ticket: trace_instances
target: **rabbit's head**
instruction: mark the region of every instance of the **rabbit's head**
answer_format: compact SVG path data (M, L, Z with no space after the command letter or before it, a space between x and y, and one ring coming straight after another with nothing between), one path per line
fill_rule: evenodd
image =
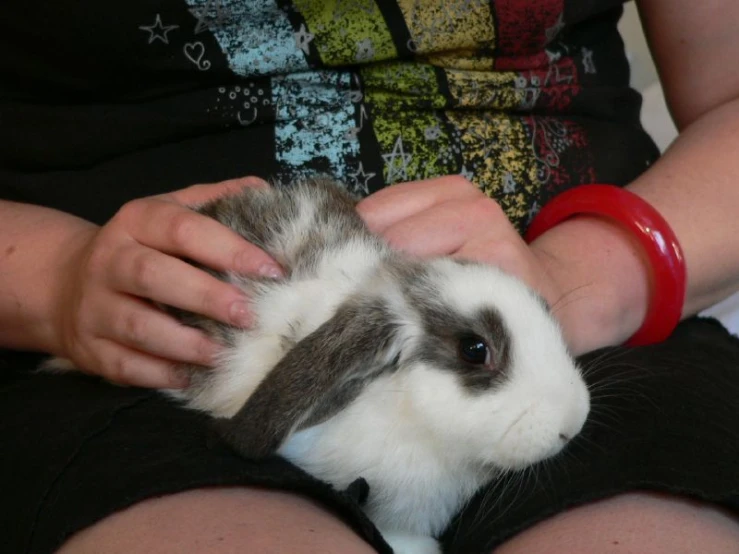
M520 468L555 454L581 430L589 411L589 393L582 377L544 300L519 281L489 266L439 259L429 263L419 277L405 280L407 304L415 308L419 333L415 341L409 341L402 357L408 395L417 414L418 423L437 435L446 448L455 449L463 459L506 469Z

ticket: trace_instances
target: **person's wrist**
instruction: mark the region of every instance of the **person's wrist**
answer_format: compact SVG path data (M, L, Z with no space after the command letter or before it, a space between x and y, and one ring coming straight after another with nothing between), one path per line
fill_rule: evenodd
M67 268L84 237L88 237L96 232L97 226L73 215L34 205L0 201L0 220L2 252L0 262L0 347L13 349L56 353L54 317L56 308L64 294L63 281L69 281Z
M550 287L544 294L561 326L568 343L575 354L581 354L601 347L620 344L629 338L641 325L647 310L649 294L649 269L638 244L629 232L610 220L598 217L578 216L561 223L543 234L529 245L545 270Z
M59 355L65 355L64 338L65 329L68 324L66 314L70 305L73 301L75 282L80 276L79 269L83 267L89 246L99 230L98 226L80 221L80 225L75 229L69 228L64 240L63 252L51 259L50 268L55 277L49 288L44 314L39 332L38 340L42 342L44 351Z

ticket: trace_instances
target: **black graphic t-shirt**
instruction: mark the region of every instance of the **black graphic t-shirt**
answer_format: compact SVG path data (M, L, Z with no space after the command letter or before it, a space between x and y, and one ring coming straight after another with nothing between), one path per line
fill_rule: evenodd
M584 183L604 182L622 185L636 177L657 157L657 150L639 124L640 97L628 85L628 66L616 25L621 9L619 0L196 0L58 1L6 0L0 10L0 191L4 198L47 205L103 223L127 200L186 186L249 174L284 180L317 173L334 175L359 195L367 195L389 184L447 174L464 174L500 203L521 231L545 201L564 189Z

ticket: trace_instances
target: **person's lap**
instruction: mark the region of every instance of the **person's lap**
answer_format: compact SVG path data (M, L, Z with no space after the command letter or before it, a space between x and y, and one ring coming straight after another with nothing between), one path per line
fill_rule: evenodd
M5 539L12 551L33 554L53 551L64 545L62 552L132 552L185 552L190 543L195 551L310 552L376 552L384 547L352 496L339 494L278 458L259 464L243 460L224 446L207 440L207 418L181 409L151 391L114 387L83 377L19 374L0 383L0 431L11 455L0 457L6 466L0 475L10 533ZM737 539L737 520L721 511L724 506L739 514L739 485L735 462L739 457L739 341L712 323L692 323L682 326L667 344L639 351L617 350L582 360L593 395L593 414L582 433L560 457L530 471L497 480L470 502L441 538L449 553L573 552L572 537L584 552L681 551L669 545L693 540L719 549ZM641 490L687 495L696 501L632 492Z
M166 554L225 554L245 552L276 553L368 554L375 551L349 528L310 500L286 493L256 489L202 489L148 500L113 515L75 535L59 550L57 554ZM680 497L647 493L629 493L567 510L523 531L495 549L495 554L572 554L599 553L682 554L733 554L739 544L739 520L736 515L718 507Z

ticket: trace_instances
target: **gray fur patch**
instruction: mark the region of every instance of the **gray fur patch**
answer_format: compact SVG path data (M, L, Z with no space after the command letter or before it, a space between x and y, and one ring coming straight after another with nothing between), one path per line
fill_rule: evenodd
M424 335L412 356L458 375L463 386L473 393L480 393L501 385L509 375L511 344L511 337L499 312L493 307L482 308L472 316L467 317L455 311L441 302L435 282L434 270L420 264L406 263L398 266L397 270L403 274L404 291L411 305L418 311L424 326ZM491 352L491 368L469 363L459 357L459 340L470 335L476 335L484 339Z
M338 183L323 177L297 182L289 186L265 188L246 188L237 195L220 198L198 208L197 211L222 223L268 253L289 272L296 271L303 273L312 271L320 255L330 246L345 243L353 237L358 236L371 241L375 240L355 210L357 199ZM311 220L306 220L306 233L296 237L294 224L309 215Z
M378 375L393 368L383 360L396 358L395 353L388 352L393 348L396 329L388 310L379 300L358 299L346 302L328 322L298 343L270 372L235 416L217 420L217 428L222 435L239 453L250 458L260 458L272 454L293 431L319 423L334 415L360 394L365 385Z

